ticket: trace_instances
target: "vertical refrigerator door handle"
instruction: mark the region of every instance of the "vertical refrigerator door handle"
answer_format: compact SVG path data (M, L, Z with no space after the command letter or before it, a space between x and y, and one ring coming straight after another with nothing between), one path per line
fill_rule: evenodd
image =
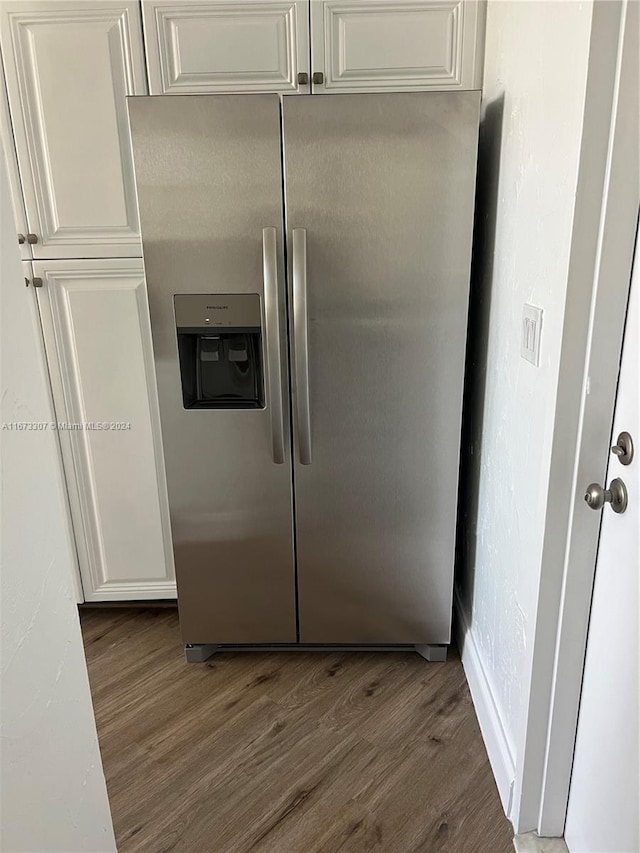
M304 465L311 464L312 459L311 448L311 429L308 368L307 296L306 229L297 228L292 230L292 255L294 354L296 407L298 435L299 462Z
M274 464L282 464L285 460L283 399L282 393L280 335L277 260L277 233L275 227L269 227L262 230L263 248L263 268L265 315L265 331L269 398L268 403L271 416L272 450Z

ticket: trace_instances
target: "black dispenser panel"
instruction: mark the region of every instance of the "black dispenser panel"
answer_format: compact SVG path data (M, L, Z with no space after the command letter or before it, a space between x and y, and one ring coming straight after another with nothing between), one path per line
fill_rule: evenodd
M186 409L249 409L264 408L264 374L262 360L262 345L260 297L256 294L178 294L174 298L183 404Z

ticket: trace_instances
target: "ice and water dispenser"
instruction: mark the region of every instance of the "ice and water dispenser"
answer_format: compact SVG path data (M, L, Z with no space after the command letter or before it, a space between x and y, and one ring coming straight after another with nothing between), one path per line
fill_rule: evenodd
M185 409L255 409L264 407L264 383L262 361L261 319L260 298L258 294L178 294L174 299L183 403Z

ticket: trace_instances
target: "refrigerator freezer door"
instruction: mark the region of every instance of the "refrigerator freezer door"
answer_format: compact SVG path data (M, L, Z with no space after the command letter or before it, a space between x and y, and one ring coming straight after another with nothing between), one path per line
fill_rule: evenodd
M182 630L185 643L243 643L294 642L296 638L289 419L284 298L282 183L279 98L275 95L142 97L129 99L130 118L167 474ZM175 294L212 294L210 317L201 320L220 325L231 312L224 294L259 294L266 408L248 409L183 408L174 307Z
M450 639L459 450L479 109L479 92L348 95L283 99L284 151L290 278L293 284L291 336L293 342L295 474L300 640L309 643L447 643ZM307 395L310 431L306 424Z

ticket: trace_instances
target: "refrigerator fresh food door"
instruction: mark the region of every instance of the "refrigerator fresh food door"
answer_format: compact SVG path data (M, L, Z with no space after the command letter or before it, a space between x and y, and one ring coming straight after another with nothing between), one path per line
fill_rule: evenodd
M296 618L285 313L280 109L278 95L173 96L129 98L129 108L160 407L183 638L188 643L243 643L296 642Z
M480 95L470 91L458 93L367 94L283 99L285 182L294 399L294 460L300 640L307 643L448 643L450 638L459 451Z

